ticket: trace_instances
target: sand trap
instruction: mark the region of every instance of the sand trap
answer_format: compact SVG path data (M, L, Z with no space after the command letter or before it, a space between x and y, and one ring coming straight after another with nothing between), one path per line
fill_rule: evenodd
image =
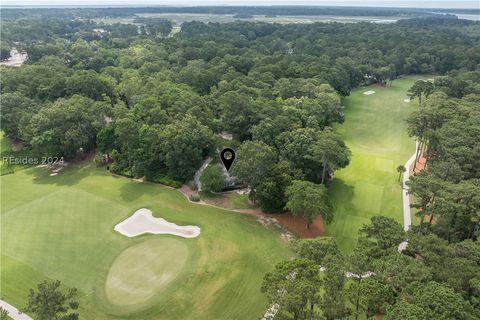
M403 102L408 103L410 103L411 100L407 98L408 99L404 99Z
M130 217L115 226L116 231L128 237L134 237L145 233L158 234L169 234L187 238L192 238L197 237L200 233L200 228L196 226L179 226L174 223L171 223L161 218L156 218L152 216L152 213L149 209L143 208L138 210Z
M362 93L365 95L371 95L375 93L375 91L369 90L371 91L366 91Z
M54 176L58 175L58 172L53 172L55 173L51 173L50 176Z

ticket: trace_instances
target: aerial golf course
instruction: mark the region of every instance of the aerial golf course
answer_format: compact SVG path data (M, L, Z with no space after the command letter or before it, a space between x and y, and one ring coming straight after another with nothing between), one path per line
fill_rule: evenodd
M98 169L91 164L65 169L56 177L39 168L24 170L2 177L2 298L20 308L26 304L28 290L44 279L60 279L64 285L78 288L81 308L80 313L83 319L235 319L256 318L264 312L266 301L259 290L263 274L271 269L277 261L287 258L291 253L286 243L273 231L266 229L252 217L206 206L192 204L178 191L159 185L135 182L127 178L113 177L104 169ZM114 231L114 226L142 207L149 208L156 215L180 225L195 225L201 227L201 234L195 238L188 239L170 235L143 235L133 238L128 238Z
M372 216L381 215L393 218L402 224L403 216L401 186L396 168L400 165L404 165L407 160L415 151L415 141L408 136L405 120L408 115L418 104L418 99L406 103L406 93L416 79L427 78L419 76L410 76L394 80L391 87L373 86L358 88L345 100L345 122L335 127L336 132L341 135L345 142L352 152L352 156L349 166L336 172L332 187L330 192L334 206L335 221L326 228L326 235L335 237L344 251L349 252L354 247L358 232L362 225L367 224ZM374 90L374 94L367 95L363 93Z
M2 198L1 205L1 298L21 309L26 303L29 289L45 279L59 279L66 286L79 288L81 319L258 319L265 311L267 302L260 290L263 275L272 269L276 263L292 256L291 249L277 231L269 229L257 222L254 217L204 205L190 203L179 191L156 184L137 182L127 178L112 176L103 168L96 168L93 163L84 162L69 166L54 176L42 168L31 168L1 177ZM350 166L337 172L330 191L335 213L335 221L326 227L326 234L338 239L342 248L347 252L353 247L359 228L374 215L384 215L402 221L401 189L396 168L407 160L414 151L414 142L407 134L404 120L417 102L404 102L407 90L418 77L406 77L394 81L391 87L372 86L356 89L345 101L345 123L335 128L352 151ZM193 238L184 238L172 235L144 235L128 238L115 231L114 226L127 218L140 208L148 208L157 216L180 225L193 225L201 228L200 236ZM362 94L368 90L376 91L371 95Z

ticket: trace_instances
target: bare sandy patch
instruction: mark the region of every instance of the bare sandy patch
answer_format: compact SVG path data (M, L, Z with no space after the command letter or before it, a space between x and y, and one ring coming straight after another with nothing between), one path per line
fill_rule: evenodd
M411 100L407 98L403 100L403 102L408 103L410 103Z
M169 222L162 218L153 217L152 213L149 209L143 208L136 211L133 215L115 226L114 230L128 237L134 237L145 233L156 234L169 234L187 238L192 238L197 237L200 233L200 228L196 226L180 226L174 223Z
M27 59L27 55L28 54L19 52L16 48L12 48L10 52L10 58L0 62L1 65L11 66L14 67L18 67L22 65Z
M221 138L225 140L229 141L233 140L233 134L231 133L225 132L221 132L220 135Z
M363 92L364 95L371 95L375 93L375 91L371 90Z

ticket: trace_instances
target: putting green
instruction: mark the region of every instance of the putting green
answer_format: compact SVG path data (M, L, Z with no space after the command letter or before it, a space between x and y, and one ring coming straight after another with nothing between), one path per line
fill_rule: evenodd
M108 272L105 284L105 294L110 303L116 306L121 306L122 309L129 308L133 311L149 304L156 294L160 293L180 275L188 259L189 253L189 247L177 239L163 238L154 238L130 247L123 251L115 260Z
M345 141L352 152L351 164L346 168L336 172L330 192L334 207L335 221L330 225L326 227L326 235L333 236L338 239L342 249L347 252L351 251L355 245L359 229L375 215L382 215L394 218L399 222L403 224L403 212L401 188L396 170L397 166L405 164L407 160L415 151L415 144L413 139L408 136L405 120L409 114L417 105L417 99L409 103L404 102L407 91L416 79L428 77L410 76L393 81L392 86L382 87L377 85L359 88L355 90L344 100L345 106L345 123L335 126L335 130ZM369 95L362 94L370 90L376 93Z
M291 256L290 249L277 232L265 228L253 217L211 207L191 203L178 191L156 184L135 182L123 177L114 177L103 168L96 168L93 163L85 163L61 170L58 176L49 176L50 172L39 168L26 169L0 177L2 194L1 209L1 296L8 302L21 308L26 305L29 290L45 279L59 279L65 286L77 288L79 292L80 318L85 320L136 319L148 320L185 319L205 320L218 319L258 319L264 313L267 302L260 290L263 275L272 269L276 263ZM137 210L145 207L151 209L154 215L180 225L197 225L202 231L198 238L186 239L170 235L157 235L147 234L129 239L114 230L114 226L129 217Z

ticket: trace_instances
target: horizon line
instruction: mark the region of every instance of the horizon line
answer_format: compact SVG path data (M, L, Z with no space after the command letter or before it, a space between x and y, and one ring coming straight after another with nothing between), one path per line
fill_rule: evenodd
M378 8L401 9L434 9L467 10L475 10L480 12L480 7L474 7L413 7L407 6L403 7L393 6L366 5L362 6L354 5L329 5L289 4L262 4L258 5L252 4L184 4L186 5L178 4L118 4L114 3L106 4L0 4L0 8L86 8L84 7L93 8L107 8L111 7L122 8L143 8L147 7L156 8L160 7L167 8L174 8L217 7L251 7L255 8L278 7L297 7L320 8Z

